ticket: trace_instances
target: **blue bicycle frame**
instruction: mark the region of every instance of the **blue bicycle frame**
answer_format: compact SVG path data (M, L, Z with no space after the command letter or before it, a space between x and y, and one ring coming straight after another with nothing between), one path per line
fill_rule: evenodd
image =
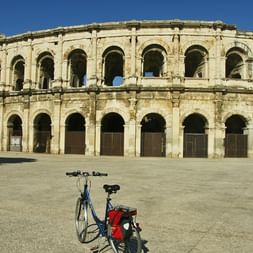
M91 210L92 216L99 230L99 234L103 236L106 236L107 234L107 225L108 211L113 207L111 203L111 198L109 197L109 193L106 199L105 217L103 222L101 219L98 218L98 217L95 210L94 206L93 206L89 191L88 190L88 185L86 184L84 184L84 191L82 194L82 201L83 201L85 205L86 200Z

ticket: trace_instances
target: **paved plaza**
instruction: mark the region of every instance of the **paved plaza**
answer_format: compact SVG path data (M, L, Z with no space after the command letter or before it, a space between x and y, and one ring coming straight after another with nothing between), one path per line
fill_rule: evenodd
M67 178L64 172L79 169L91 171L95 170L108 173L109 177L93 178L91 192L99 215L103 213L105 194L102 188L103 184L117 183L121 185L121 190L113 197L114 203L123 204L138 208L138 221L142 228L143 252L160 253L253 253L253 159L223 159L219 160L203 159L182 159L178 160L163 158L86 157L79 155L57 155L10 153L0 153L0 253L89 253L88 247L78 242L75 235L74 224L74 216L75 202L78 195L75 178Z

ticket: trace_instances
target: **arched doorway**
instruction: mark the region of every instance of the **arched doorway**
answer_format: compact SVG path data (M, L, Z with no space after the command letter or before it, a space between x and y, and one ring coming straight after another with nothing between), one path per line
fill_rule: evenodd
M8 123L8 139L9 137L8 146L8 151L22 151L22 122L21 118L17 115L13 115L9 118Z
M85 154L85 121L84 117L80 114L78 113L74 113L69 116L66 121L65 134L65 153L68 154Z
M141 156L146 156L161 157L165 156L165 131L164 133L165 127L165 121L163 117L158 114L154 113L150 113L145 116L144 117L141 122Z
M202 116L198 114L191 114L185 119L183 123L184 129L184 139L183 156L186 157L207 157L208 155L208 136L206 133L206 129L207 123L206 119Z
M225 123L226 128L225 145L225 157L247 157L248 149L248 135L244 134L245 126L246 128L246 123L244 119L241 116L237 115L233 115L227 119Z
M122 117L119 114L115 113L110 113L106 115L105 115L102 120L101 131L101 155L110 155L123 156L124 154L124 121Z
M34 123L34 149L33 147L34 152L43 153L50 153L51 139L51 121L50 116L45 113L41 113L35 118Z

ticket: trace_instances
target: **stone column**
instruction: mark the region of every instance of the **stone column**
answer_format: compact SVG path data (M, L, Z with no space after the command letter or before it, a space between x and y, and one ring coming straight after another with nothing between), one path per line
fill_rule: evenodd
M88 116L88 120L86 120L86 138L85 136L86 148L85 155L90 156L94 156L96 155L96 151L94 150L98 150L98 146L96 146L97 132L98 129L96 129L96 94L95 92L91 92L89 97L90 103Z
M180 120L180 112L179 108L180 98L180 93L178 92L173 92L172 95L172 158L177 158L183 154L180 154L179 138Z
M96 125L95 129L96 127L95 142L95 154L96 156L100 156L100 152L101 138L101 123L97 121L96 120Z
M215 140L215 129L213 128L208 128L207 127L206 132L208 135L208 148L207 146L208 150L207 148L208 156L208 158L215 158L215 147L214 147L215 142L214 138Z
M215 96L214 104L215 108L214 122L215 126L214 135L214 157L216 158L220 158L224 157L225 152L224 147L225 129L223 121L222 123L223 104L223 97L222 93L218 93L218 91Z
M172 126L167 126L165 130L166 140L166 157L172 157L172 135L173 137L172 130Z
M51 143L51 153L58 154L60 153L60 133L61 127L60 129L61 115L61 97L60 93L55 93L54 96L54 107L53 118L51 119L53 122L51 132L52 136Z
M64 154L65 152L65 137L66 125L62 123L60 124L59 139L59 152L60 154Z
M23 103L24 119L23 118L24 122L21 124L23 125L23 129L22 144L23 152L32 152L32 149L29 148L30 137L32 140L33 136L31 136L31 132L29 124L30 120L30 98L28 94L25 94L23 99Z
M125 132L126 130L127 134L125 134L124 142L128 141L127 143L128 145L126 146L127 154L125 155L132 157L136 156L136 115L137 105L136 92L132 91L134 92L130 92L130 98L128 99L129 103L129 111L130 117L129 122L126 123Z
M31 77L32 61L32 40L30 39L28 39L27 54L25 62L25 66L24 81L23 89L25 90L28 89L28 90L30 89L32 84Z
M87 59L87 78L88 76L87 85L90 86L96 86L97 84L97 32L94 28L94 30L92 30L91 39L92 53L91 57Z
M136 157L140 157L141 155L141 129L142 125L137 125L136 123L136 148L135 146L136 152Z

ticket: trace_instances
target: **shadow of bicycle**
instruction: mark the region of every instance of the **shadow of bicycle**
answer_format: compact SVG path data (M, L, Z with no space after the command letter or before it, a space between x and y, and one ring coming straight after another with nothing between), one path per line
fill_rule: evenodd
M11 164L24 163L35 162L38 160L30 158L14 157L0 157L0 165L3 164Z
M90 248L90 252L95 253L105 253L105 252L109 253L114 252L112 249L110 244L108 240L104 237L102 238L100 235L99 230L96 223L93 223L88 226L86 230L86 238L84 243L90 245L89 250ZM138 249L138 241L135 237L131 237L131 238L126 245L123 241L115 241L115 245L119 253L129 252L132 253L136 253ZM147 246L148 241L142 239L141 241L141 245L142 253L148 253L149 251L148 247Z

